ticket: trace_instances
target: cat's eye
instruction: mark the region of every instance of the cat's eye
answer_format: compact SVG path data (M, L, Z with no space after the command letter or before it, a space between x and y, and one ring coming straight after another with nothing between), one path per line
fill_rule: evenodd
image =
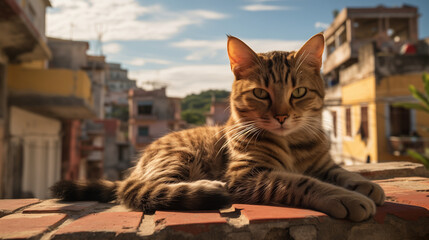
M298 87L300 88L296 88L292 93L292 96L295 98L300 98L304 96L307 92L307 89L304 87Z
M269 96L268 92L263 89L259 88L255 88L254 90L253 88L253 93L257 98L262 99L268 99L269 97Z

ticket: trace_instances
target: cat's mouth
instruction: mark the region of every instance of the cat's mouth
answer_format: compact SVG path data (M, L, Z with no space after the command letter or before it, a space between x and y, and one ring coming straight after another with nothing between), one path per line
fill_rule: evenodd
M288 135L292 130L293 129L289 126L281 125L280 126L275 128L270 131L271 132L275 134L275 135L284 136Z

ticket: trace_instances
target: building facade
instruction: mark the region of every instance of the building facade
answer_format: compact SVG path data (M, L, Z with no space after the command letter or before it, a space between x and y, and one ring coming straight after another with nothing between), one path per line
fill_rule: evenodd
M51 6L49 0L23 1L4 0L0 2L0 27L1 31L0 38L0 198L21 196L29 194L24 192L31 188L37 192L44 187L44 183L36 182L32 182L31 172L27 171L23 172L23 162L35 163L28 152L29 142L40 136L40 132L34 131L33 126L27 125L24 131L32 132L34 138L30 140L27 133L23 138L19 123L12 121L21 114L25 115L30 118L25 120L30 121L36 125L48 122L53 123L54 129L50 134L57 138L59 133L57 130L58 125L52 122L53 119L34 119L39 117L20 108L12 107L9 99L12 94L9 88L13 73L12 65L26 66L28 68L43 69L46 65L46 60L51 57L51 53L46 44L45 29L45 14L46 8ZM53 171L55 175L59 169L48 170L46 171Z
M130 141L136 150L141 150L155 140L172 131L180 130L185 126L185 122L181 118L181 98L166 97L166 88L161 88L148 91L143 89L130 89L129 94L129 135Z
M332 154L338 163L351 164L400 160L413 161L410 157L406 155L406 148L415 148L425 144L428 133L423 129L429 125L429 118L422 113L411 110L395 107L395 103L415 101L408 90L408 86L412 84L421 89L423 85L421 78L423 72L429 70L429 54L426 41L419 41L417 29L418 10L411 6L405 6L389 8L381 6L373 8L346 8L341 11L330 26L325 32L327 56L323 66L323 73L326 84L325 111L323 115L326 129L332 140ZM411 45L415 51L409 51Z
M128 132L129 107L128 94L129 89L137 89L136 83L137 82L128 78L128 70L121 67L120 63L108 63L106 79L106 84L107 88L104 106L105 106L105 111L106 123L109 127L108 136L105 140L116 146L105 150L110 152L105 155L105 162L104 169L106 178L112 180L122 179L124 170L132 166L133 149L129 141ZM117 126L117 131L113 131L112 126Z
M50 50L49 42L45 35L45 18L46 8L51 6L49 0L20 1L6 0L0 2L0 92L0 158L0 198L38 197L42 199L50 197L48 188L55 182L62 178L75 179L74 168L80 162L74 162L72 157L80 154L64 151L67 145L70 149L76 149L76 140L80 136L75 132L79 130L79 125L74 123L75 119L90 118L94 116L94 101L91 89L91 81L86 73L78 67L66 68L59 66L47 66L52 65L50 60L58 57L55 47ZM70 55L63 58L70 62L77 59ZM86 51L88 44L79 44Z

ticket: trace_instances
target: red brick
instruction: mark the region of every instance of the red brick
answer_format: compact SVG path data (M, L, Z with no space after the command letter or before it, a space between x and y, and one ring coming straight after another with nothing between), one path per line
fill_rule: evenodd
M299 219L311 217L323 217L327 216L326 214L312 210L296 208L285 207L273 206L259 205L237 204L232 205L237 209L241 209L243 214L248 218L250 223L254 222L265 221L272 221L292 219Z
M23 211L25 213L59 213L68 211L77 212L93 207L98 203L93 201L70 202L64 202L56 200L47 200L40 204L32 206L28 208Z
M191 233L195 235L200 233L209 231L210 225L215 224L225 224L228 222L223 218L221 217L219 211L189 211L185 212L173 211L156 211L154 220L156 224L156 229L161 229L165 227L170 227L173 229L180 231Z
M391 202L385 202L383 206L381 206L377 207L377 211L375 216L374 217L375 220L379 223L383 223L386 216L386 215L391 214L396 216L405 220L417 220L421 217L429 217L429 210L425 208L417 206Z
M30 214L32 215L24 214L13 214L4 217L0 219L0 239L23 239L35 237L45 232L50 228L60 223L66 216L66 214Z
M54 237L55 239L62 238L67 239L71 235L75 234L83 238L95 233L99 234L106 233L112 236L116 236L120 234L125 233L136 232L139 225L141 221L143 214L142 212L101 212L99 213L91 214L84 217L80 218L73 222L61 228L56 232Z
M40 202L40 200L38 199L3 199L1 200L0 201L0 216L7 214L8 214L26 206Z
M396 186L390 185L385 183L381 183L380 186L382 187L386 194L387 195L394 193L397 193L411 191L408 189L403 188Z
M429 209L429 192L420 192L411 191L407 192L392 194L395 200L395 201L406 204L418 206L423 207L427 209Z

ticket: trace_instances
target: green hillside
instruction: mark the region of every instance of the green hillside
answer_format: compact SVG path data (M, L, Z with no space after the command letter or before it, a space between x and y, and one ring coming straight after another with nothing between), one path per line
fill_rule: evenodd
M221 90L208 90L202 92L198 94L192 94L187 96L183 99L181 104L182 110L181 115L182 119L191 124L201 125L205 123L205 113L209 112L211 103L211 100L213 93L216 99L221 99L228 98L230 93L229 91Z

